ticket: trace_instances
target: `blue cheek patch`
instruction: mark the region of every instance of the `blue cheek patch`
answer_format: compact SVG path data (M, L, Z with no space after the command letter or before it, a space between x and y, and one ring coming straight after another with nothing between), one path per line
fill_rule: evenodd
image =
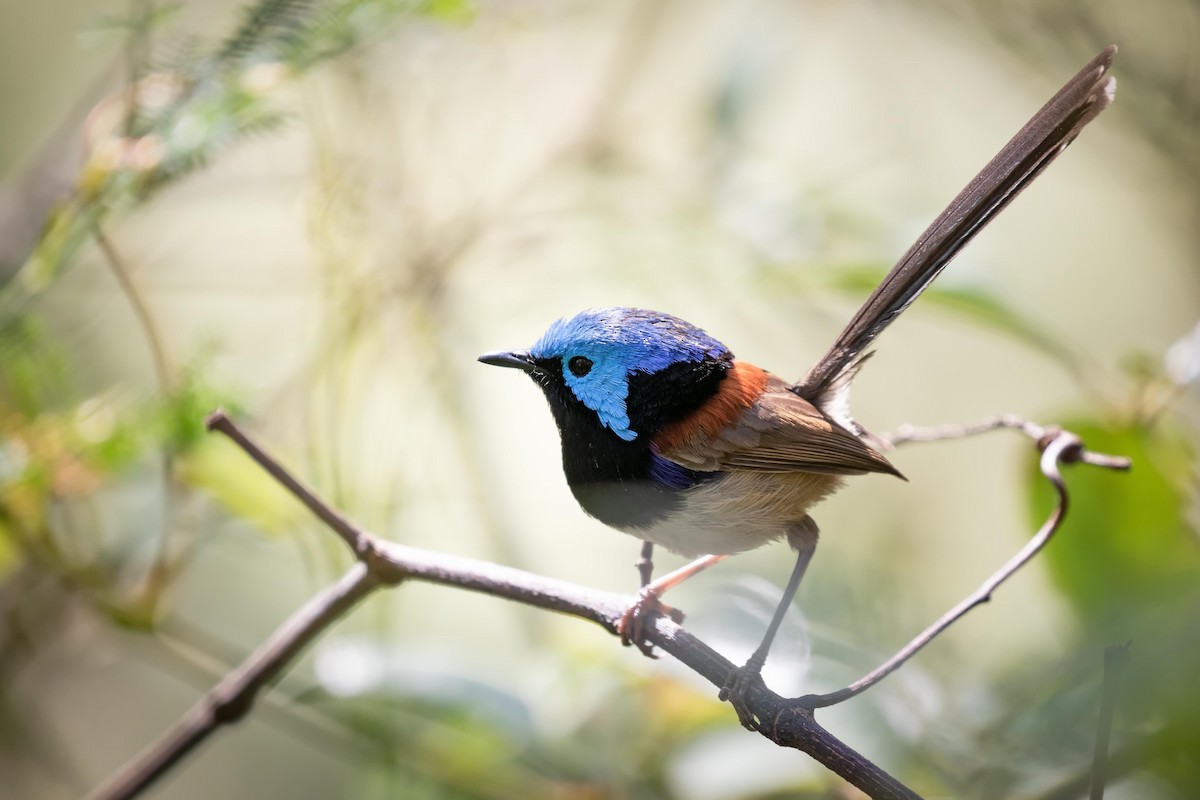
M594 365L590 372L581 378L566 370L564 376L567 386L584 405L595 412L602 424L612 430L617 436L626 441L633 441L639 434L631 429L626 404L629 390L627 370L623 365L594 351L589 352L589 348L580 348L574 352L588 357Z
M678 318L656 312L627 308L601 308L584 311L572 318L555 321L529 351L537 358L559 358L563 359L562 378L577 399L596 414L600 422L624 441L634 441L640 434L631 429L627 406L629 391L629 375L635 372L651 374L682 361L699 361L709 358L730 357L729 352L722 344L701 330ZM594 364L584 377L577 377L568 369L569 359L578 355L586 356ZM683 480L676 477L669 481Z

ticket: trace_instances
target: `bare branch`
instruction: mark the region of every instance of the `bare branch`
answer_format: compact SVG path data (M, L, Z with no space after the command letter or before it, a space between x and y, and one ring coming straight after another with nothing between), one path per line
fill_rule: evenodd
M163 341L149 308L133 280L130 272L112 241L97 224L93 229L95 239L121 289L133 310L148 345L159 391L165 394L170 388L170 368Z
M171 370L164 341L150 309L138 287L126 262L98 221L93 227L93 235L110 269L127 299L141 328L149 350L159 393L167 398L172 388ZM171 563L170 538L170 521L174 497L175 457L169 448L164 448L162 455L162 470L165 498L163 510L163 530L158 538L156 554L147 572L142 592L144 601L149 610L156 604L160 593L175 568ZM136 91L131 88L127 123L131 124L136 110ZM137 68L132 48L129 56L131 76ZM130 36L130 48L139 36Z
M219 409L205 421L209 428L227 435L343 539L360 561L334 586L312 600L190 710L175 726L89 797L93 800L112 800L135 797L220 726L240 720L248 711L257 695L309 642L371 591L407 580L419 580L475 591L595 622L613 635L633 597L589 588L474 559L433 552L378 539L329 506L260 447ZM1057 527L1066 509L1066 493L1057 470L1059 461L1087 460L1077 436L1057 431L1049 438L1041 436L1043 471L1059 491L1060 504L1034 540L976 593L873 674L828 702L812 703L813 697L786 699L769 690L760 680L745 690L745 707L761 721L759 733L777 744L803 751L872 798L911 800L920 797L878 766L837 739L815 721L813 709L859 693L897 667L971 607L987 600L994 588L1033 557ZM666 616L648 619L645 638L718 687L723 686L735 665Z
M1125 776L1144 767L1149 758L1149 754L1153 752L1155 736L1151 735L1110 753L1106 763L1106 780L1111 781ZM1086 768L1080 772L1070 775L1047 789L1037 793L1022 796L1020 800L1078 800L1088 794L1093 774L1093 764L1088 764Z
M173 727L88 796L88 800L122 800L136 796L181 760L220 726L238 721L249 712L258 693L281 673L307 644L378 586L377 580L363 564L356 564L336 584L315 597L276 632L238 668L224 678L177 721Z
M291 618L268 641L202 699L171 729L90 796L88 800L115 800L135 797L223 724L237 721L248 711L260 690L321 631L372 590L410 578L476 591L589 620L616 634L618 623L633 597L595 590L482 561L428 551L380 540L356 526L314 494L219 410L206 420L207 426L228 436L329 526L350 546L360 562L335 586L318 596ZM761 734L781 745L800 749L873 798L908 800L920 797L883 770L823 729L813 718L812 712L774 693L760 683L747 692L746 704L764 723ZM723 685L734 665L670 619L661 616L647 625L647 638L717 686Z
M363 554L374 545L372 537L315 495L313 491L297 479L234 424L223 409L217 409L204 420L207 430L220 432L232 440L270 475L298 499L348 545L352 553L361 559Z

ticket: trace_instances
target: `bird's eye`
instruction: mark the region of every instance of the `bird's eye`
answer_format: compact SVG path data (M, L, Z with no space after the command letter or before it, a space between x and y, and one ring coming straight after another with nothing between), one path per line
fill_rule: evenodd
M568 367L571 373L577 377L582 377L588 374L594 364L591 360L583 356L575 356L570 359L568 363Z

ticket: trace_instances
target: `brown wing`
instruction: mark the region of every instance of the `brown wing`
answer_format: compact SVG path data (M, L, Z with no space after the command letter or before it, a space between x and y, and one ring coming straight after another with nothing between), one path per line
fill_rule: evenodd
M792 392L784 381L771 375L759 398L741 412L734 422L713 433L698 429L685 440L661 451L661 455L691 469L700 471L745 470L768 472L807 472L827 474L860 474L868 472L887 473L903 477L884 456L860 438L830 420L811 403Z

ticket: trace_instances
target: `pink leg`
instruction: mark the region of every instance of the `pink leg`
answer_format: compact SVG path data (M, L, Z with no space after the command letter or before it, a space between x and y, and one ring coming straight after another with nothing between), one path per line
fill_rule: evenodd
M677 622L681 622L683 617L682 613L660 602L661 596L671 588L712 566L726 559L729 555L715 555L709 554L700 558L643 586L636 601L626 610L618 624L618 632L624 646L635 645L647 656L654 657L652 646L645 643L644 627L652 614L665 613Z

